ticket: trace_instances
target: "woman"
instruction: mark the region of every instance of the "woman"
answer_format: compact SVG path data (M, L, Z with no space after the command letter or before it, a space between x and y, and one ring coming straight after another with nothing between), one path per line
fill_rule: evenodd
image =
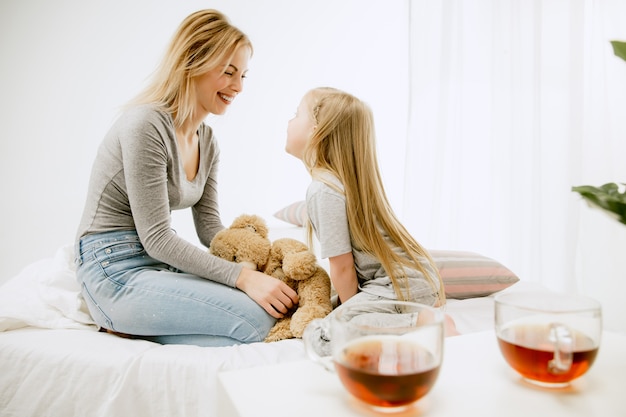
M223 228L218 207L217 176L219 148L211 129L203 121L209 114L222 115L241 91L253 48L247 36L231 24L223 14L214 10L202 10L189 15L178 28L161 63L148 87L129 105L104 138L93 165L86 203L77 235L77 274L85 300L95 321L104 329L160 342L221 346L262 341L275 321L298 301L296 293L283 283L264 274L218 258L177 236L171 227L170 211L191 207L199 242L208 247L214 235Z

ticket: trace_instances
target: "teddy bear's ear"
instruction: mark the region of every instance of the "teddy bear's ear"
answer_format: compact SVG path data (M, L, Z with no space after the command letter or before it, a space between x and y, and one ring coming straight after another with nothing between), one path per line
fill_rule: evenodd
M264 238L268 238L269 230L264 219L257 215L253 215L243 214L234 219L234 220L230 227L232 229L248 229L258 234Z
M211 242L209 249L209 253L229 261L234 261L234 257L235 251L233 246L229 242L226 231L229 229L224 229L217 233Z
M298 240L291 238L278 238L273 243L273 248L284 256L288 253L304 252L309 250L308 246L302 242Z
M316 258L314 254L307 250L307 251L287 253L284 257L282 267L285 274L296 281L308 279L317 271L318 267Z

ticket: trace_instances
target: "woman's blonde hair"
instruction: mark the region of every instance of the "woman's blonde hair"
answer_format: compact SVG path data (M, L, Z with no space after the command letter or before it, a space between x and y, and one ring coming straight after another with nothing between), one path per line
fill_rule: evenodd
M195 12L190 15L180 24L171 41L163 59L153 75L151 81L145 90L136 97L131 104L156 104L163 110L173 114L175 127L179 127L193 115L196 99L193 79L230 61L238 48L244 46L249 47L252 54L252 44L246 35L239 29L231 25L227 17L219 11L208 9Z
M402 300L410 299L405 269L401 266L421 271L437 293L440 305L445 304L445 292L438 270L429 254L408 232L395 215L388 201L380 175L377 158L374 122L372 111L364 102L349 94L333 88L321 87L310 91L304 96L316 128L304 150L303 161L313 178L317 179L336 189L335 185L325 179L323 172L330 172L343 183L350 234L354 243L359 249L377 258L389 275L398 298ZM406 256L396 252L382 234L381 229ZM419 261L424 258L431 264L435 277Z

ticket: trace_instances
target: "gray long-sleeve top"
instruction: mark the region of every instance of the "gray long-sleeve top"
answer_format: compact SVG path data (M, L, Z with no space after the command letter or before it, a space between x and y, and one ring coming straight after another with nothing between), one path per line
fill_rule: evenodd
M217 194L217 172L220 150L210 127L203 123L198 130L200 157L198 173L192 181L188 180L179 155L173 121L169 114L158 110L152 106L146 105L127 109L112 126L100 146L92 168L86 203L76 239L88 234L119 230L136 230L145 249L150 256L183 271L234 287L242 266L219 258L178 236L171 228L171 211L191 207L195 226L200 242L208 247L214 235L224 227L220 219Z

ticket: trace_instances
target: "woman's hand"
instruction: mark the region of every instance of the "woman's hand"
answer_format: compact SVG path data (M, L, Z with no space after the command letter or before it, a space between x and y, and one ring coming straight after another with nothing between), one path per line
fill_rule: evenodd
M263 273L245 268L243 268L236 282L236 287L245 292L251 298L267 311L270 315L278 319L283 317L294 305L298 303L298 296L296 292L282 281Z

